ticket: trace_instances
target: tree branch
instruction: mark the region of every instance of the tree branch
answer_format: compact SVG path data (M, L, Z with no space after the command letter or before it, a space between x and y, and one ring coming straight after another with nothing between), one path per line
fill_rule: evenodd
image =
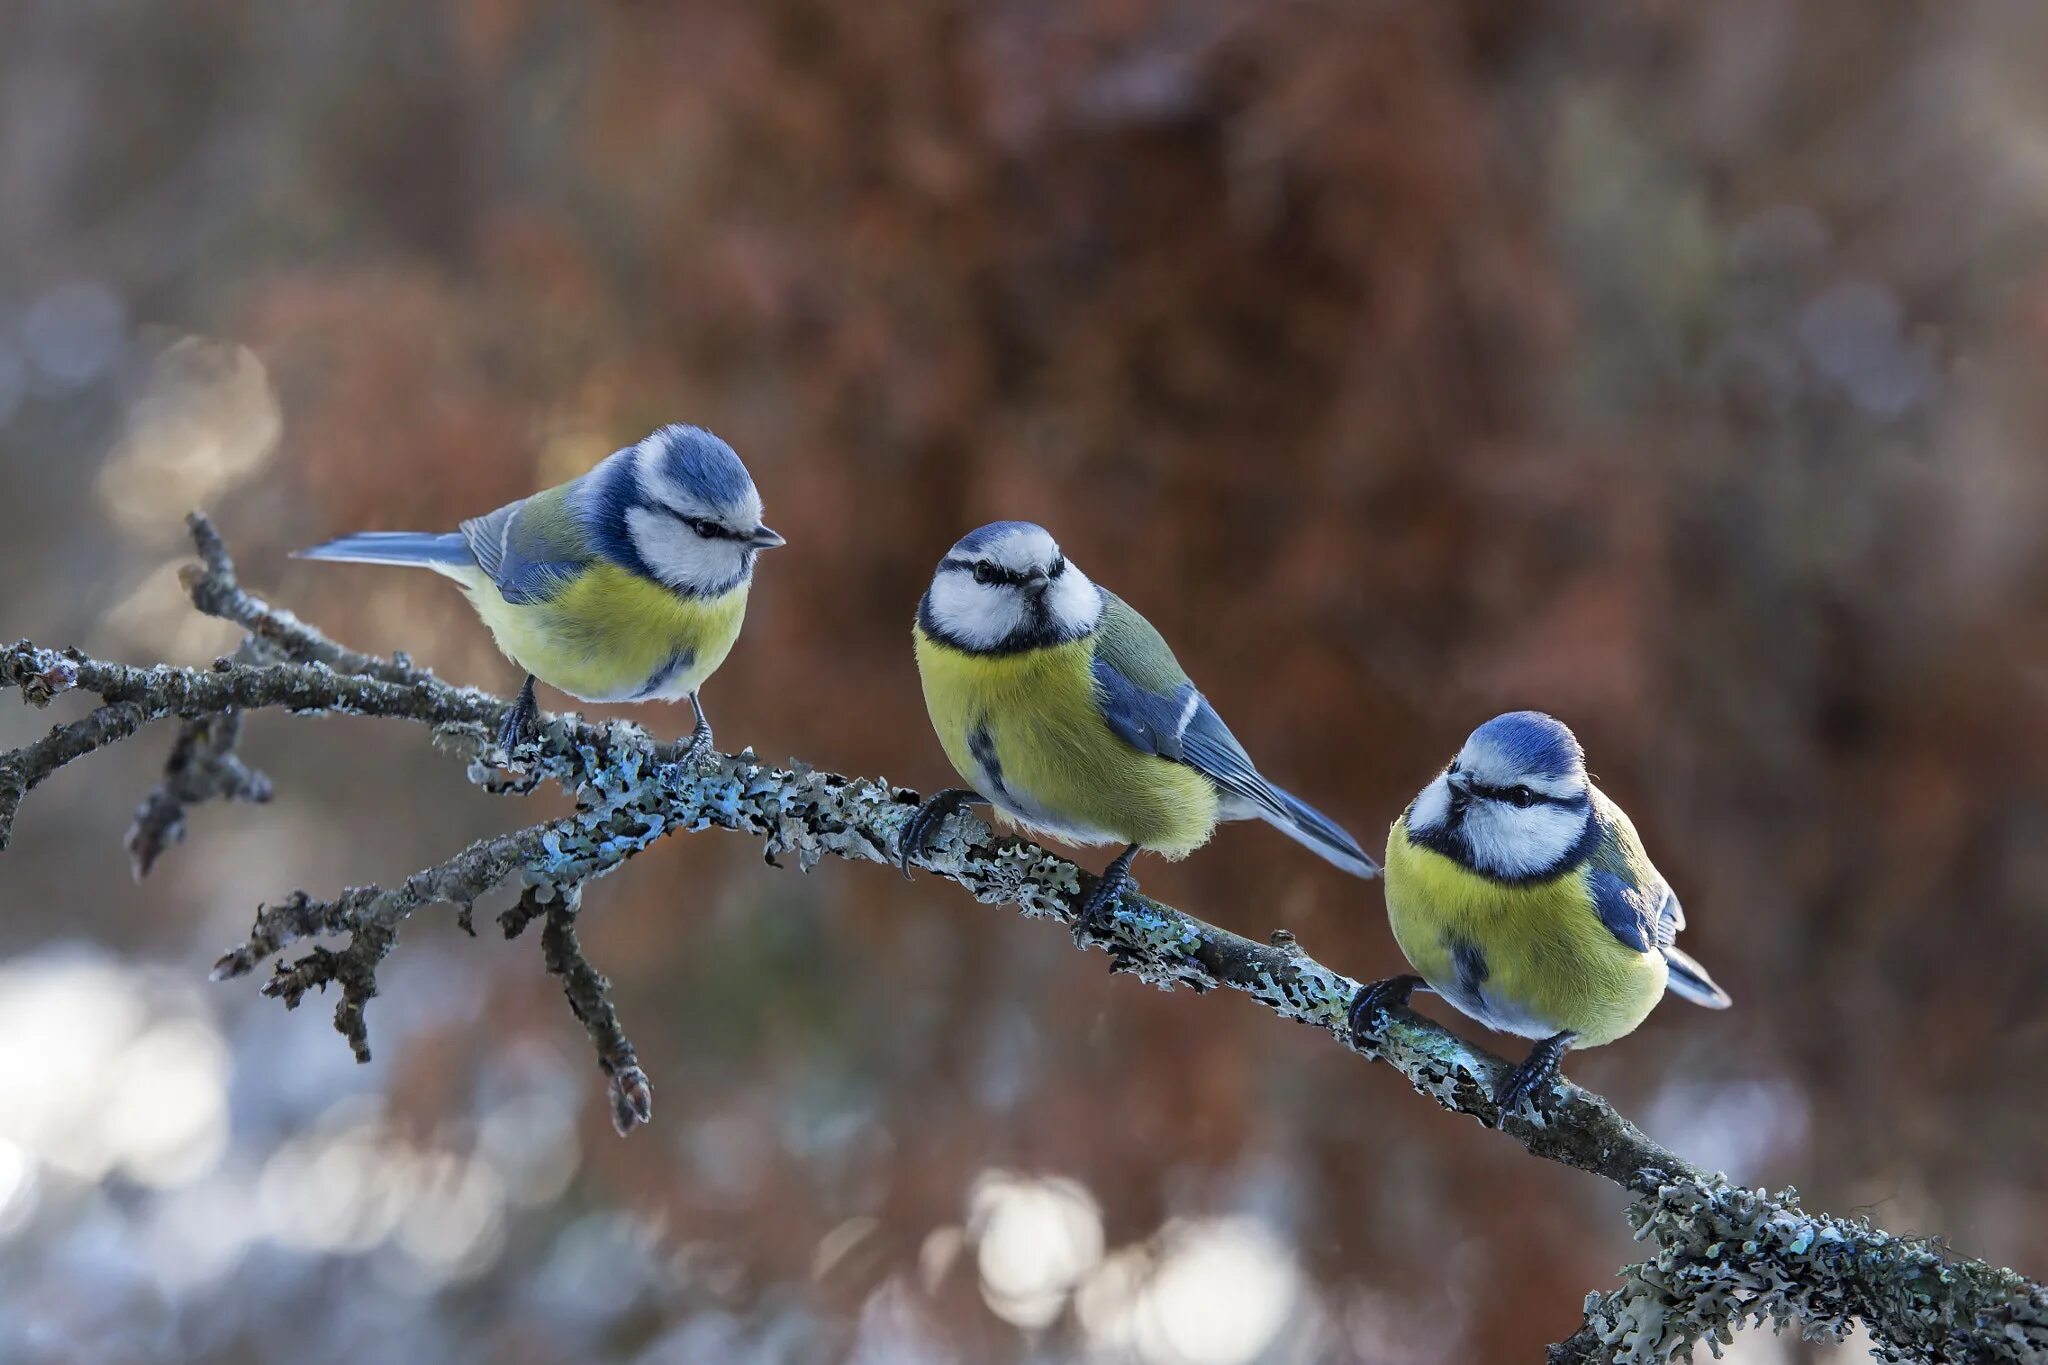
M267 776L247 766L235 752L241 733L242 720L239 711L229 711L183 722L165 767L164 777L137 808L125 842L136 881L143 880L165 850L182 842L186 835L185 808L216 798L260 804L270 801L273 789ZM245 645L244 654L255 654Z
M112 743L130 737L150 718L141 707L125 701L102 705L83 718L54 727L42 740L0 756L0 852L7 848L20 803L33 788L63 766ZM24 661L32 671L7 677L21 687L25 697L68 688L72 664L67 656L38 656Z
M478 842L393 888L354 887L327 901L301 891L259 909L248 941L221 957L216 976L240 976L285 947L310 937L343 936L345 945L276 964L264 990L293 1006L310 990L337 986L336 1024L361 1060L369 1056L364 1010L403 921L428 904L453 903L466 929L474 900L518 877L523 895L499 920L509 939L541 917L543 958L596 1047L621 1133L651 1117L651 1087L574 930L583 888L671 831L722 828L765 839L769 862L791 854L805 871L827 855L887 865L917 793L802 767L766 767L750 751L690 762L685 744L658 744L633 725L594 726L572 717L544 717L540 739L509 755L491 740L507 702L441 681L404 658L360 655L245 592L213 527L195 514L191 528L203 562L184 577L195 606L250 632L242 654L208 669L136 668L20 643L0 650L0 685L18 686L32 705L76 689L101 699L92 714L0 759L0 842L23 796L51 772L160 718L184 721L163 785L143 806L129 840L141 876L181 827L184 806L217 796L255 800L268 786L233 755L242 713L265 708L392 717L432 725L441 743L469 756L469 777L492 790L525 791L551 781L575 797L576 814ZM1637 1197L1629 1217L1657 1254L1626 1272L1621 1289L1588 1298L1586 1326L1552 1352L1552 1361L1659 1361L1756 1320L1837 1338L1860 1319L1889 1360L2038 1361L2048 1357L2048 1292L2012 1272L1948 1257L1934 1244L1894 1238L1867 1223L1805 1214L1794 1193L1739 1190L1652 1141L1603 1099L1560 1078L1536 1112L1501 1113L1489 1096L1506 1063L1407 1010L1395 1011L1373 1035L1353 1040L1344 1021L1358 983L1309 957L1286 933L1262 945L1132 892L1085 937L1111 954L1112 966L1166 989L1231 987L1394 1068L1437 1105L1503 1131L1535 1155L1610 1179ZM961 813L948 819L918 863L988 903L1013 904L1029 917L1067 921L1092 876L1070 862Z

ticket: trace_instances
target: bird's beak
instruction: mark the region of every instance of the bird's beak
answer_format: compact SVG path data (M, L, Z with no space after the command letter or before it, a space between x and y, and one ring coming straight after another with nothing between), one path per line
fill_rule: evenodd
M764 549L780 547L786 544L785 538L765 525L758 525L749 535L747 543L751 548Z
M1471 800L1472 789L1469 775L1462 772L1447 772L1444 777L1449 794L1449 818L1454 825L1460 821Z

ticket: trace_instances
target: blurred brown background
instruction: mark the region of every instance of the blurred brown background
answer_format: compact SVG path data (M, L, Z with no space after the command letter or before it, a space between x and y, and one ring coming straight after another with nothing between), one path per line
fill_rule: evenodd
M452 589L426 575L290 563L287 550L351 528L440 527L577 471L664 420L705 423L739 447L791 547L765 559L745 637L706 695L723 744L929 788L950 780L918 698L907 625L932 564L962 530L1002 515L1043 520L1084 568L1149 613L1267 771L1379 845L1385 824L1480 719L1526 705L1566 717L1687 903L1696 951L1739 1001L1725 1016L1673 1006L1569 1069L1694 1159L2036 1273L2048 1270L2048 918L2044 918L2048 288L2048 12L1986 0L1934 5L1335 3L685 3L0 0L0 633L142 660L205 661L232 639L181 606L184 508L214 511L253 585L342 637L502 691L517 682ZM680 837L593 889L585 933L657 1086L656 1126L613 1138L587 1047L528 942L464 941L440 911L411 926L370 1012L376 1063L356 1069L325 1019L203 978L261 898L394 877L554 806L489 799L411 726L260 718L246 748L280 783L274 806L207 810L146 887L129 883L118 838L169 737L156 734L66 773L31 799L0 882L0 1361L297 1361L1444 1362L1535 1360L1634 1251L1614 1188L1542 1163L1241 999L1148 992L1047 928L870 866L773 873L737 838ZM1188 865L1141 867L1147 890L1253 936L1280 926L1355 975L1397 967L1379 897L1261 827L1232 827ZM1752 1333L1736 1349L1752 1365L1834 1354ZM52 718L3 703L0 745L29 740Z

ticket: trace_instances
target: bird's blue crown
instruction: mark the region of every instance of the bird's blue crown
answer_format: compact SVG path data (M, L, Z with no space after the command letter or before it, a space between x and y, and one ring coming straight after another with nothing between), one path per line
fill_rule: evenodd
M1037 524L1025 521L1008 520L989 523L970 532L956 543L953 550L970 554L977 553L1014 536L1027 535L1043 536L1050 540L1050 534Z
M1493 750L1512 770L1546 778L1563 778L1584 769L1583 747L1566 725L1545 713L1534 711L1516 711L1497 716L1476 729L1467 743Z
M733 448L708 430L690 425L673 424L658 428L646 441L656 449L654 465L661 475L713 507L726 507L738 502L754 487L750 476Z

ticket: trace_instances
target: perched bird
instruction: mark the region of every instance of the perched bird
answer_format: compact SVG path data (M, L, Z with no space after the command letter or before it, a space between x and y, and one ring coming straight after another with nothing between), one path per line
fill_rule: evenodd
M1207 841L1219 820L1260 817L1355 876L1376 876L1378 865L1334 823L1266 780L1148 622L1120 598L1090 581L1041 526L999 521L962 538L941 561L913 624L916 654L929 713L947 756L972 789L949 789L927 800L903 831L899 858L906 874L941 818L971 801L985 800L1018 825L1074 844L1126 844L1078 910L1076 937L1131 884L1130 864L1141 847L1177 860Z
M669 424L570 481L462 523L457 532L372 532L345 536L299 553L301 558L427 567L460 583L502 651L528 674L498 738L509 751L524 739L536 720L535 679L583 700L609 702L689 699L697 717L691 742L694 755L709 752L712 733L699 698L700 685L723 663L741 628L757 551L786 543L761 521L763 503L746 469L730 446L703 428Z
M1349 1012L1354 1034L1375 1011L1403 1003L1422 984L1493 1029L1539 1040L1525 1061L1496 1087L1495 1100L1506 1111L1550 1085L1566 1049L1602 1045L1633 1032L1668 989L1700 1005L1721 1010L1732 1002L1701 965L1673 943L1686 921L1679 902L1648 857L1628 816L1589 780L1580 743L1564 724L1538 711L1501 714L1473 732L1453 762L1424 789L1390 829L1384 893L1394 934L1416 975L1394 977L1361 989Z

